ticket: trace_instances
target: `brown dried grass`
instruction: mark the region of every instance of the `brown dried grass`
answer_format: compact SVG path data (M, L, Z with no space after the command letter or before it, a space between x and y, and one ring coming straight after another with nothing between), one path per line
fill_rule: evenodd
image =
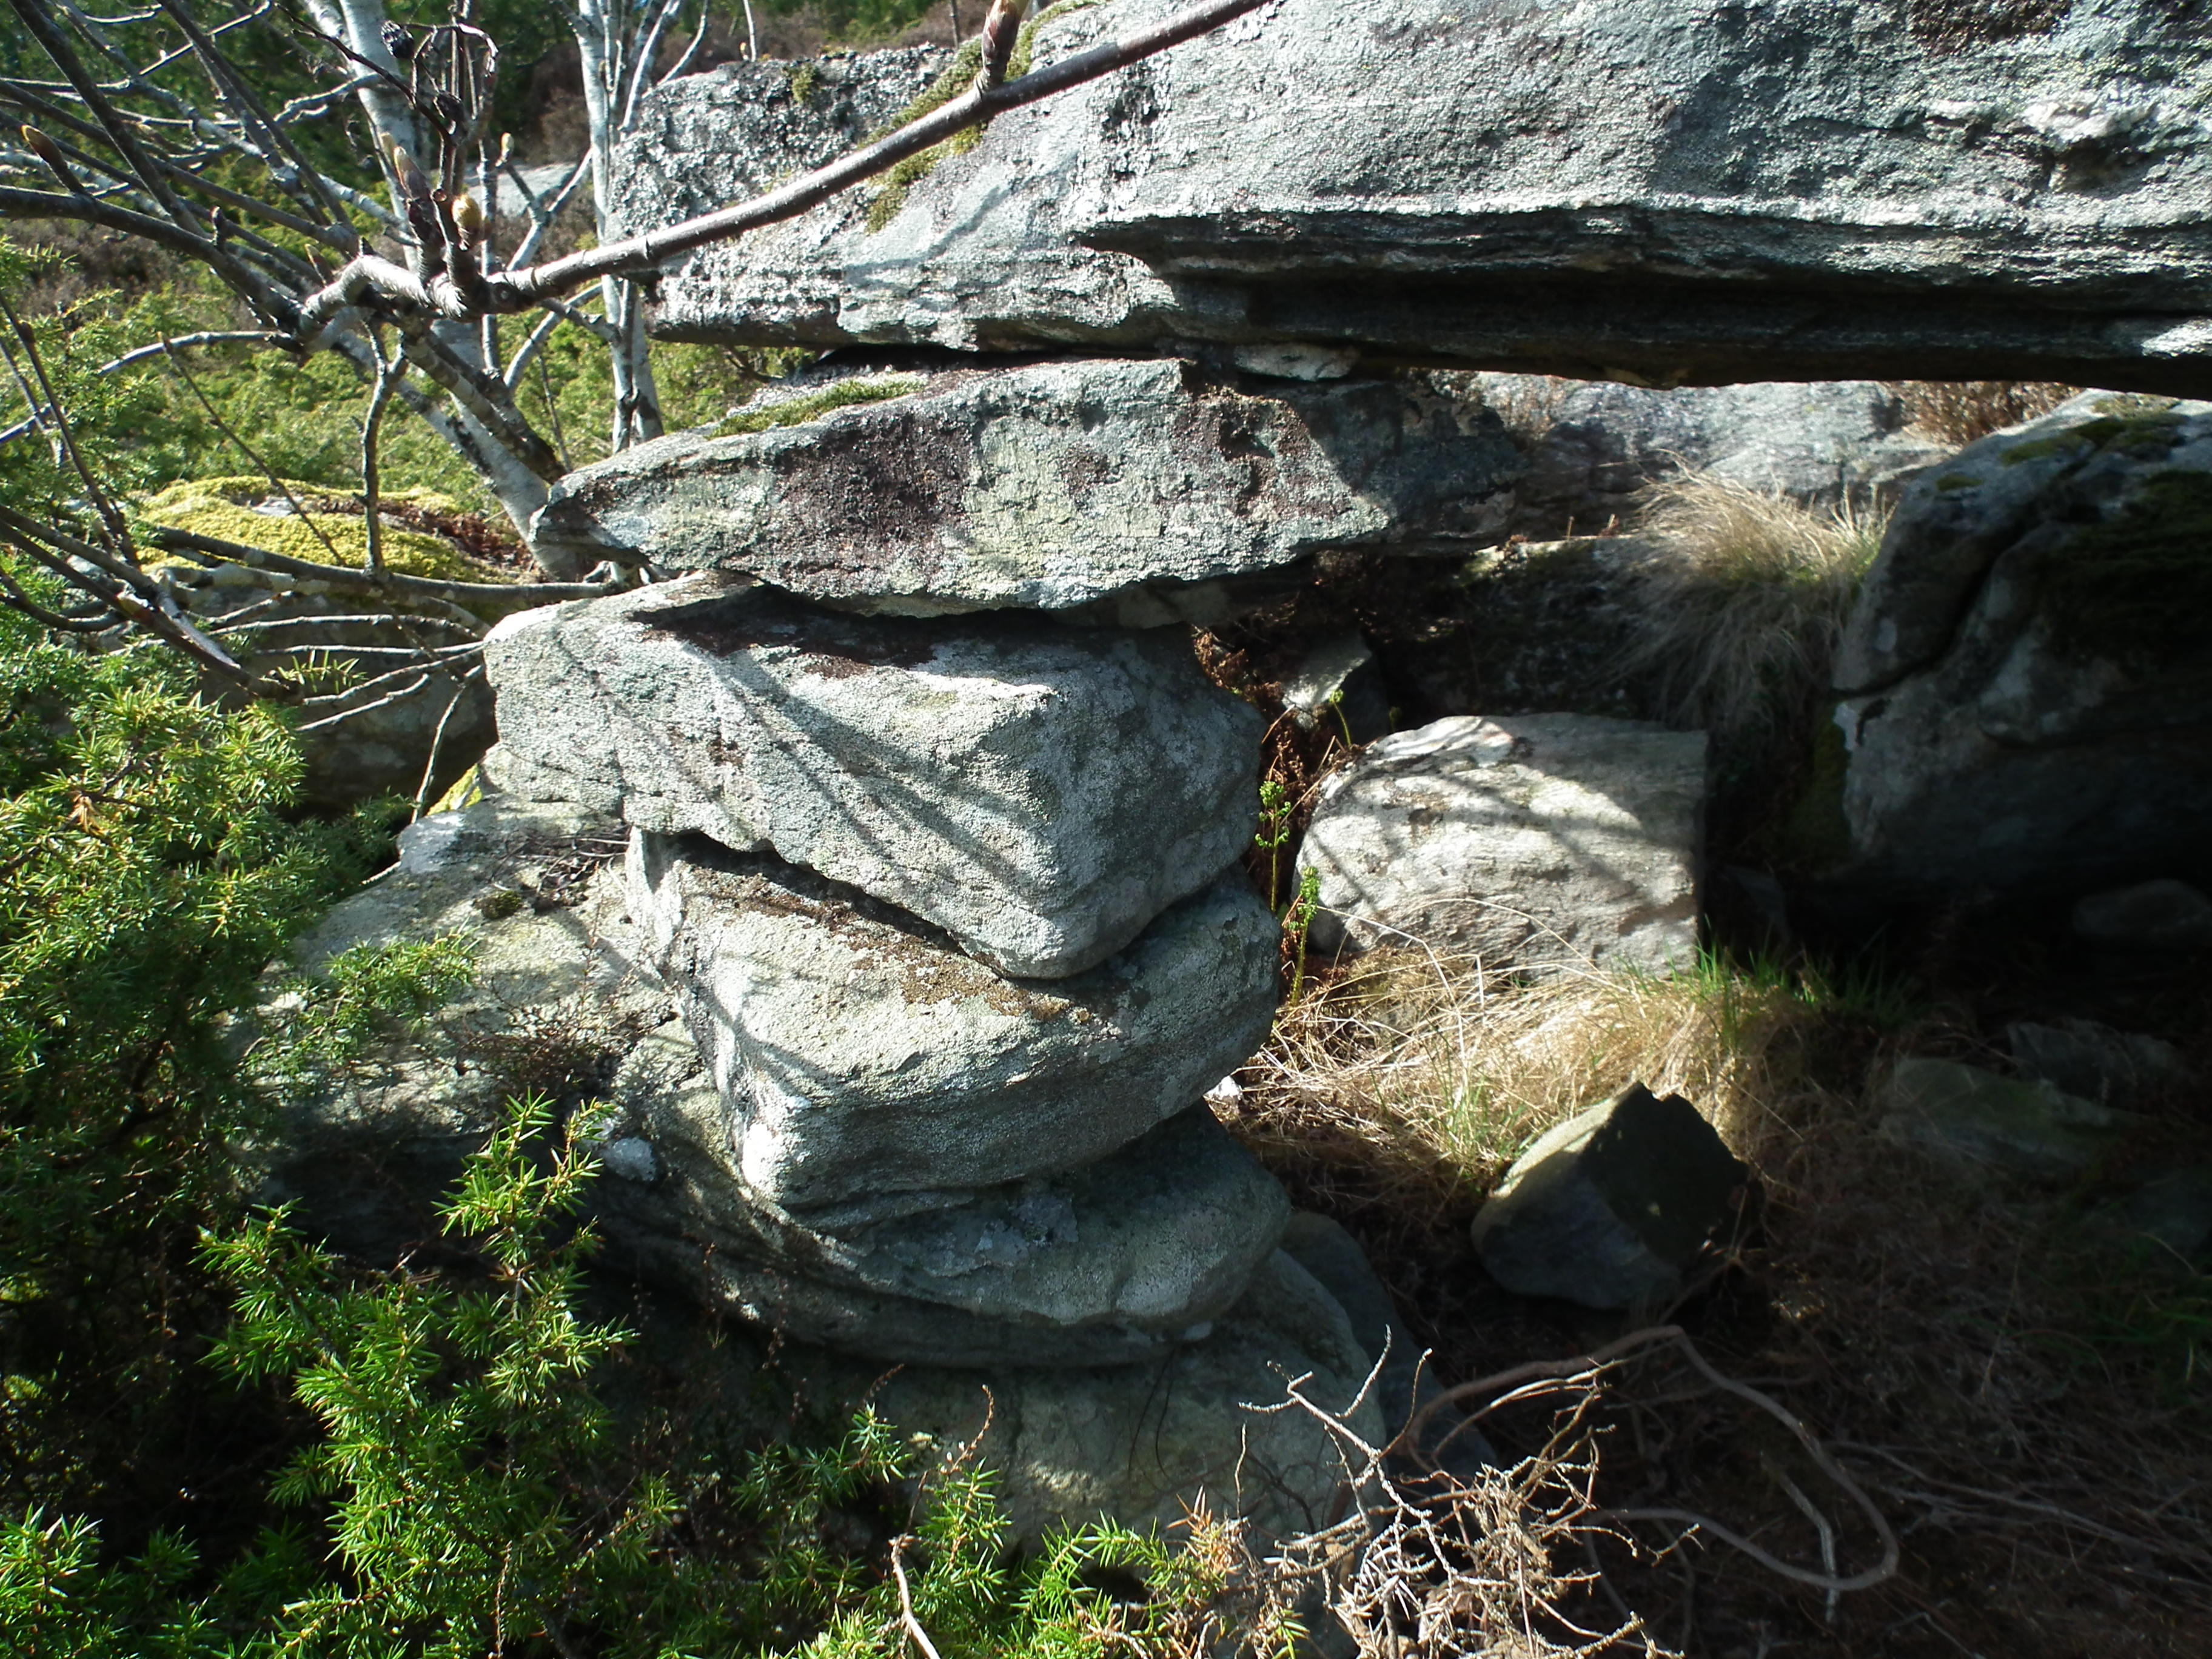
M1662 718L1685 727L1706 727L1723 750L1802 732L1827 685L1832 658L1863 575L1880 548L1884 517L1848 507L1820 512L1735 480L1694 472L1661 481L1644 492L1638 532L1657 550L1632 574L1635 635L1624 667L1652 684Z
M1943 441L1962 447L2002 428L2048 413L2083 389L2059 383L2004 381L1963 381L1960 382L1884 382L1884 388L1900 398L1912 426Z

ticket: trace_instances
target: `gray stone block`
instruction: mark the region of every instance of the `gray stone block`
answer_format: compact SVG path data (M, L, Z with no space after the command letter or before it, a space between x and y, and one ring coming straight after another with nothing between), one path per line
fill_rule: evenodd
M1459 0L1284 0L1158 58L994 122L973 151L945 159L896 198L855 190L794 220L697 252L663 279L659 326L673 336L783 343L927 344L976 351L1206 340L1229 348L1279 345L1655 384L1849 377L2031 379L2204 394L2212 265L2201 219L2212 180L2212 44L2187 9L2160 0L2112 0L2057 10L2049 25L1936 46L1890 9L1778 0L1716 21L1704 0L1605 0L1574 6L1470 6ZM839 138L857 139L922 77L913 58L823 64L802 121L786 64L730 64L648 93L615 161L614 234L646 231L719 206L829 156ZM1043 64L1166 16L1181 0L1134 0L1065 13L1038 32Z
M1298 859L1320 872L1320 912L1310 936L1316 949L1407 944L1480 957L1486 967L1609 963L1658 971L1693 962L1706 738L1652 724L1578 715L1452 717L1383 738L1326 783Z
M843 617L728 577L705 575L510 617L485 642L487 672L498 694L501 741L486 768L499 786L528 799L577 802L659 834L700 833L737 850L769 849L946 929L968 950L1008 975L1057 977L1080 972L1121 949L1168 905L1209 884L1249 842L1255 822L1259 715L1202 678L1185 640L1156 633L1066 627L1025 617L929 621Z
M1321 385L1209 380L1176 360L1077 360L905 375L858 376L783 390L781 402L796 413L865 388L902 393L846 403L793 423L722 437L706 428L641 445L562 479L533 526L532 545L585 567L609 556L671 571L735 570L808 598L869 613L926 616L1002 608L1173 611L1202 585L1277 569L1327 549L1501 535L1519 460L1495 416L1477 400L1434 391L1422 377L1346 380Z
M1681 1293L1684 1271L1705 1243L1735 1218L1736 1194L1750 1176L1693 1106L1679 1096L1656 1097L1639 1084L1553 1128L1520 1155L1476 1217L1472 1234L1486 1269L1502 1285L1518 1294L1559 1297L1596 1309L1654 1309Z
M1051 981L1006 981L896 913L787 864L640 834L630 854L629 907L726 1103L725 1135L741 1179L771 1200L795 1210L934 1188L972 1187L1074 1167L1103 1156L1186 1107L1265 1042L1278 996L1275 920L1238 871L1168 909L1121 952L1080 975Z

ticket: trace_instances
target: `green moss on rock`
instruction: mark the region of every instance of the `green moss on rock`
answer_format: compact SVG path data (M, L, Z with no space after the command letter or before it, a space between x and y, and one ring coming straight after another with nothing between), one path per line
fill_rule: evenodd
M2212 473L2176 469L2149 475L2116 517L2083 528L2042 562L2043 609L2061 648L2121 661L2158 661L2203 651L2212 641Z
M841 408L902 397L921 390L926 383L921 376L891 374L854 377L836 381L819 391L789 398L757 410L739 410L713 428L717 435L743 435L804 423Z
M367 538L361 510L321 510L333 502L329 487L289 479L283 483L294 499L311 508L307 514L264 514L254 505L278 494L265 477L220 477L177 483L137 504L137 517L151 525L179 529L319 564L341 563L360 568L367 561ZM474 559L440 536L386 523L380 539L385 568L395 573L437 580L477 582L515 580L516 571ZM448 498L426 489L394 493L388 500L456 515L463 510ZM156 556L152 564L192 562L173 556Z
M971 152L980 143L987 122L968 129L895 165L884 176L884 185L870 204L866 226L872 234L886 228L902 210L914 185L927 176L945 158ZM971 87L981 68L981 40L970 39L959 48L951 64L932 85L884 127L868 136L865 142L873 143L948 104ZM1030 71L1036 32L1045 24L1061 16L1103 3L1099 0L1060 0L1030 19L1022 27L1008 63L1007 79L1018 79Z

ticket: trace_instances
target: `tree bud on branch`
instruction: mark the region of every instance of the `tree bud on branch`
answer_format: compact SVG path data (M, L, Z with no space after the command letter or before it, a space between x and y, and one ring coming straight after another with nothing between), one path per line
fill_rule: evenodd
M25 143L49 169L52 171L64 186L73 193L82 193L82 188L57 144L35 126L26 125L20 129Z
M981 30L982 69L981 77L982 85L993 88L1003 83L1028 8L1028 0L994 0Z
M454 196L449 206L450 217L463 246L473 248L483 241L486 228L485 215L471 193L465 190Z

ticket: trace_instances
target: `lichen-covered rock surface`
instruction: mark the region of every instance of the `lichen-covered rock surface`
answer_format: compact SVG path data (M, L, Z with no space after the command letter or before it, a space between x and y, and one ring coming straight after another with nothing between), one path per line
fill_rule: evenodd
M1841 799L1860 873L1899 891L2119 878L2196 867L2212 804L2212 404L2089 392L2045 416L1989 436L1915 481L1902 501L1852 616L1837 660L1838 721L1849 750Z
M1600 0L1569 7L1496 0L1279 0L1204 38L994 123L980 143L921 175L848 193L792 222L696 252L662 282L659 326L672 335L772 343L927 344L983 350L1188 341L1237 348L1288 343L1650 384L1851 376L2030 378L2200 395L2212 380L2212 252L2201 230L2212 173L2212 42L2191 9L2156 0L2024 8L1960 25L1955 7L1788 0L1718 12L1702 0ZM841 63L805 91L786 64L729 64L649 93L616 161L616 232L641 232L722 205L866 135L921 76L904 54ZM1037 31L1036 61L1047 64L1166 15L1176 0L1066 9Z
M1325 784L1299 859L1319 872L1320 908L1309 938L1318 949L1407 945L1480 957L1486 968L1605 964L1662 972L1694 961L1706 738L1650 723L1568 714L1486 718L1456 715L1379 740Z
M757 1193L794 1210L927 1189L980 1185L1077 1166L1104 1155L1188 1106L1265 1042L1277 1000L1274 919L1238 871L1170 908L1118 955L1077 976L1048 981L1006 980L900 914L770 857L729 854L701 842L682 848L641 831L629 859L629 904L726 1100L737 1172Z
M486 672L497 693L502 741L488 766L501 787L527 799L577 802L657 833L699 833L736 850L768 850L915 914L1006 974L1054 977L1081 972L1121 949L1166 907L1211 883L1249 841L1255 813L1258 715L1202 678L1184 638L1170 633L1067 628L1038 617L912 620L848 617L710 574L508 618L486 641Z
M793 1214L752 1189L737 1171L726 1098L698 1061L672 1052L647 1087L625 1075L616 1086L657 1160L654 1182L609 1187L601 1204L614 1243L654 1276L684 1285L702 1301L793 1337L896 1364L1075 1366L1133 1363L1206 1334L1207 1324L1236 1298L1275 1244L1289 1212L1283 1189L1197 1105L1083 1168L981 1188L892 1193Z
M918 616L1011 606L1054 611L1131 600L1279 567L1324 549L1498 532L1518 460L1495 418L1476 398L1451 397L1416 379L1208 383L1176 360L1079 359L915 376L851 377L787 397L793 411L830 404L814 417L722 437L711 429L668 436L568 475L537 519L533 540L586 566L609 555L668 570L729 569L753 574L784 590L855 610ZM903 386L904 395L838 403L837 393Z

